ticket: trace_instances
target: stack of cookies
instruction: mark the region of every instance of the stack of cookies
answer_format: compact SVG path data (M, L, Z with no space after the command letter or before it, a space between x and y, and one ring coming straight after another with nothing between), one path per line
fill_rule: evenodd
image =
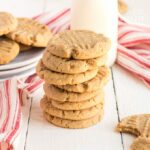
M46 25L41 24L36 21L32 19L26 18L16 18L12 15L10 13L4 12L0 12L0 65L6 64L10 62L15 59L18 54L22 51L28 50L32 47L30 46L37 47L46 47L48 42L52 35L50 31Z
M37 73L41 78L45 80L44 90L45 94L40 103L42 109L44 113L44 117L51 123L61 127L68 128L83 128L91 126L97 123L102 118L103 114L104 97L103 86L107 83L109 75L109 70L106 65L107 59L107 52L110 47L110 40L103 36L104 35L93 33L95 32L80 30L75 31L71 30L69 31L65 31L53 36L50 40L42 58L37 66Z

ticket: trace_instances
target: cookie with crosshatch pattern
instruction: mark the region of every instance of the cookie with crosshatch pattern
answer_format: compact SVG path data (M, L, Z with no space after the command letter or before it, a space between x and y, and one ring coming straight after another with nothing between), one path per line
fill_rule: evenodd
M49 52L56 56L63 58L79 59L80 60L85 59L89 59L96 58L102 56L107 53L109 49L111 44L110 40L103 35L101 34L97 34L91 31L83 30L66 30L66 31L59 33L53 36L50 40L46 49L50 51Z
M44 84L44 89L45 93L47 96L47 97L57 101L66 102L64 101L75 102L79 102L88 100L94 97L103 92L102 89L99 89L95 91L91 92L80 93L70 92L60 89L54 86L55 85Z
M19 53L19 45L15 42L9 39L2 37L0 39L0 65L9 63L11 61L16 58L16 57Z
M15 28L17 27L18 22L16 18L11 14L7 12L0 12L0 36L7 34L12 31L16 29Z
M97 69L98 67L103 66L105 65L107 60L107 56L106 55L96 58L84 60L79 60L63 58L56 56L50 53L49 50L46 50L43 55L42 60L44 65L51 70L62 73L72 74L76 74L85 72L89 70Z
M131 149L134 150L150 150L150 136L149 138L145 137L139 137L135 139L131 146Z
M54 85L56 86L67 91L72 92L82 93L86 92L90 92L98 90L99 88L103 88L106 84L108 81L110 77L110 71L108 67L106 66L103 66L99 67L99 70L96 76L90 80L89 80L85 82L73 85Z
M47 26L40 23L32 19L28 18L18 18L18 24L15 30L12 31L6 35L9 38L19 43L30 46L41 47L46 47L49 40L52 36L51 32L50 31Z
M150 135L150 114L143 114L139 115L135 115L127 117L122 120L121 121L118 125L117 127L117 131L121 132L125 132L133 134L137 136L144 136L149 137Z
M48 122L49 122L57 126L65 128L76 129L83 128L87 128L96 124L102 119L103 115L103 109L102 111L98 113L98 114L93 117L87 119L81 120L72 120L64 119L47 114L49 113L44 112L44 116Z
M64 119L75 120L81 120L90 118L94 116L100 112L101 112L103 108L103 104L100 103L96 105L86 109L80 110L62 110L57 108L53 106L50 100L45 96L40 102L40 107L41 105L42 110L50 115Z
M47 68L42 62L43 61L39 61L39 62L36 68L36 71L40 78L44 79L46 83L50 84L59 85L64 85L68 84L70 85L82 83L91 79L96 76L96 75L98 71L98 69L87 71L83 73L77 74L67 74L55 72Z
M103 105L104 103L104 93L102 92L100 93L96 96L88 100L80 102L62 102L58 101L48 98L48 100L50 100L53 106L59 109L64 110L81 110L89 108L94 106L100 103Z

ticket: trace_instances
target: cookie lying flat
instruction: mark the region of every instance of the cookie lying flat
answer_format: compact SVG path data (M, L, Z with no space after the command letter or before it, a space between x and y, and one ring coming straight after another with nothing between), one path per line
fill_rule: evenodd
M14 28L16 28L18 23L17 19L10 14L11 13L4 12L0 12L0 36L5 35L3 34L7 34L12 31L16 29Z
M104 66L105 65L107 60L107 56L106 55L104 56L93 59L82 60L66 59L52 55L47 49L44 54L42 60L44 65L51 70L62 73L72 74L76 74L85 72L89 70L97 69L97 67L102 66Z
M37 66L36 71L40 78L44 79L46 83L58 85L74 84L78 84L89 80L96 76L96 75L98 71L98 69L93 70L84 72L85 73L75 74L67 74L59 73L52 71L48 69L43 65L42 61L40 61Z
M64 90L58 88L52 85L44 84L44 89L45 93L47 96L47 97L57 101L66 102L64 101L75 102L79 102L88 100L94 97L100 93L103 92L102 89L97 90L97 91L82 93L68 92Z
M83 59L90 59L99 57L104 55L105 54L106 54L110 47L110 40L102 35L101 34L97 34L93 32L84 30L69 30L62 32L53 36L49 42L47 48L52 54L63 58Z
M140 115L130 116L125 118L118 124L117 129L120 132L125 132L133 134L137 136L146 136L146 137L150 136L150 114L142 114L144 115Z
M79 84L71 85L55 85L58 87L67 91L72 92L76 92L81 93L86 92L90 92L100 89L98 88L103 88L106 84L108 81L110 74L109 68L105 66L101 66L103 67L99 67L99 70L97 74L94 78L90 80Z
M41 105L42 110L50 115L64 119L75 120L81 120L90 118L96 115L100 112L102 111L103 107L103 105L101 104L99 104L90 108L82 110L62 110L54 107L51 103L52 102L46 99L48 98L44 97L40 102L40 107Z
M46 120L55 125L60 127L67 128L77 129L80 128L86 128L96 124L102 119L103 115L103 111L101 112L95 116L91 118L83 120L71 120L63 119L56 117L50 115L46 113L44 113L44 118L45 116Z
M9 63L11 61L19 54L19 45L15 42L9 39L4 38L0 38L0 65Z
M149 138L143 137L138 137L133 143L131 146L131 149L134 150L150 150L150 136Z
M20 52L22 52L30 50L32 47L32 46L25 45L23 44L19 44L20 50Z
M94 97L86 101L78 102L64 102L56 101L51 99L47 99L50 100L53 106L59 109L64 110L81 110L89 108L94 106L100 103L103 104L104 102L104 94L102 91L101 93Z
M123 14L127 12L128 10L128 5L123 1L125 0L118 0L118 8L120 13Z
M49 40L52 36L51 32L50 31L47 26L44 25L32 19L26 18L19 18L18 21L18 25L16 29L8 34L7 33L7 37L11 38L11 39L16 41L17 42L21 43L25 45L28 45L38 47L46 47Z

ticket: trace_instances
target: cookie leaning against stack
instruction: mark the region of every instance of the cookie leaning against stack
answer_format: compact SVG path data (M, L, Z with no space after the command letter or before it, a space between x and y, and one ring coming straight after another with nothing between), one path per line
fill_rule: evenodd
M74 31L70 30L71 31L65 31L56 35L51 38L42 58L37 66L37 73L41 78L45 80L44 91L45 91L45 95L41 101L40 104L44 114L44 117L51 123L61 127L68 128L85 128L93 125L99 122L103 115L104 98L103 87L107 83L109 75L109 70L106 65L107 57L107 52L110 47L110 40L100 34L97 34L91 31L79 30Z

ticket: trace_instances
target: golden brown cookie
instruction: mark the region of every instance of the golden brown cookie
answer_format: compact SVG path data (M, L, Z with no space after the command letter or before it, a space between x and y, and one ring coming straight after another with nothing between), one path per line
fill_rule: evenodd
M78 84L89 80L96 76L96 75L98 71L98 69L87 71L83 73L77 74L67 74L59 73L52 71L48 69L43 65L42 61L39 61L38 65L37 66L36 71L39 77L45 80L46 83L58 85L64 85L69 84L73 85L74 84Z
M97 90L92 92L78 93L72 92L68 92L64 90L58 88L52 85L46 84L44 84L44 88L45 94L46 94L48 98L58 101L65 102L65 101L74 102L79 102L88 100L94 97L104 91L101 90L103 89L99 89Z
M11 38L11 39L16 41L17 42L21 43L25 45L33 46L38 47L46 47L49 40L52 36L51 32L50 31L46 25L41 24L38 22L32 19L26 18L18 18L18 25L16 29L8 34L7 33L7 37Z
M141 114L143 115L138 115L130 116L125 118L119 123L117 127L117 131L121 132L125 132L133 134L137 136L144 136L149 137L150 135L150 114Z
M110 40L102 35L103 34L97 34L91 31L81 30L69 30L62 32L53 36L49 42L47 48L52 54L57 56L60 57L64 58L83 59L90 59L99 57L104 55L105 54L106 54L110 47Z
M149 138L145 137L138 137L133 143L131 146L131 149L134 150L150 150L150 136Z
M57 108L52 105L51 101L50 101L45 97L40 101L40 105L42 109L42 110L50 115L64 119L75 120L81 120L90 118L96 115L102 111L103 107L103 105L102 104L98 104L94 106L87 109L81 110L62 110Z
M64 110L81 110L89 108L94 106L100 103L103 105L104 103L104 94L102 91L101 93L94 97L86 101L78 102L64 102L56 101L52 99L47 99L50 100L53 106L59 109Z
M15 28L17 27L18 22L16 18L9 13L5 12L0 12L0 36L5 35L3 34L7 34L12 31L16 29Z
M44 65L51 70L54 71L62 73L72 74L76 74L85 72L89 70L97 69L98 67L103 66L105 65L107 60L107 56L106 55L96 58L92 59L82 60L68 59L59 57L54 55L49 52L49 50L46 50L44 53L42 60Z
M60 127L67 128L77 129L80 128L86 128L92 126L96 124L102 119L103 115L103 109L102 112L101 112L95 116L91 118L82 120L71 120L63 119L56 117L53 116L46 113L44 113L44 118L45 116L46 120L55 125Z
M32 46L25 45L23 44L19 44L20 50L20 52L22 52L30 50L32 47Z
M99 70L96 76L90 80L87 81L79 84L71 85L55 85L58 87L67 91L72 92L76 92L81 93L86 92L90 92L100 89L98 88L103 88L105 86L109 79L110 75L110 71L108 67L106 66L101 66L103 67L99 67Z
M11 61L16 58L16 57L19 53L19 45L15 42L9 39L5 38L0 38L0 65L9 63Z
M125 0L118 0L118 8L120 13L123 14L127 12L128 10L128 5L123 1Z

